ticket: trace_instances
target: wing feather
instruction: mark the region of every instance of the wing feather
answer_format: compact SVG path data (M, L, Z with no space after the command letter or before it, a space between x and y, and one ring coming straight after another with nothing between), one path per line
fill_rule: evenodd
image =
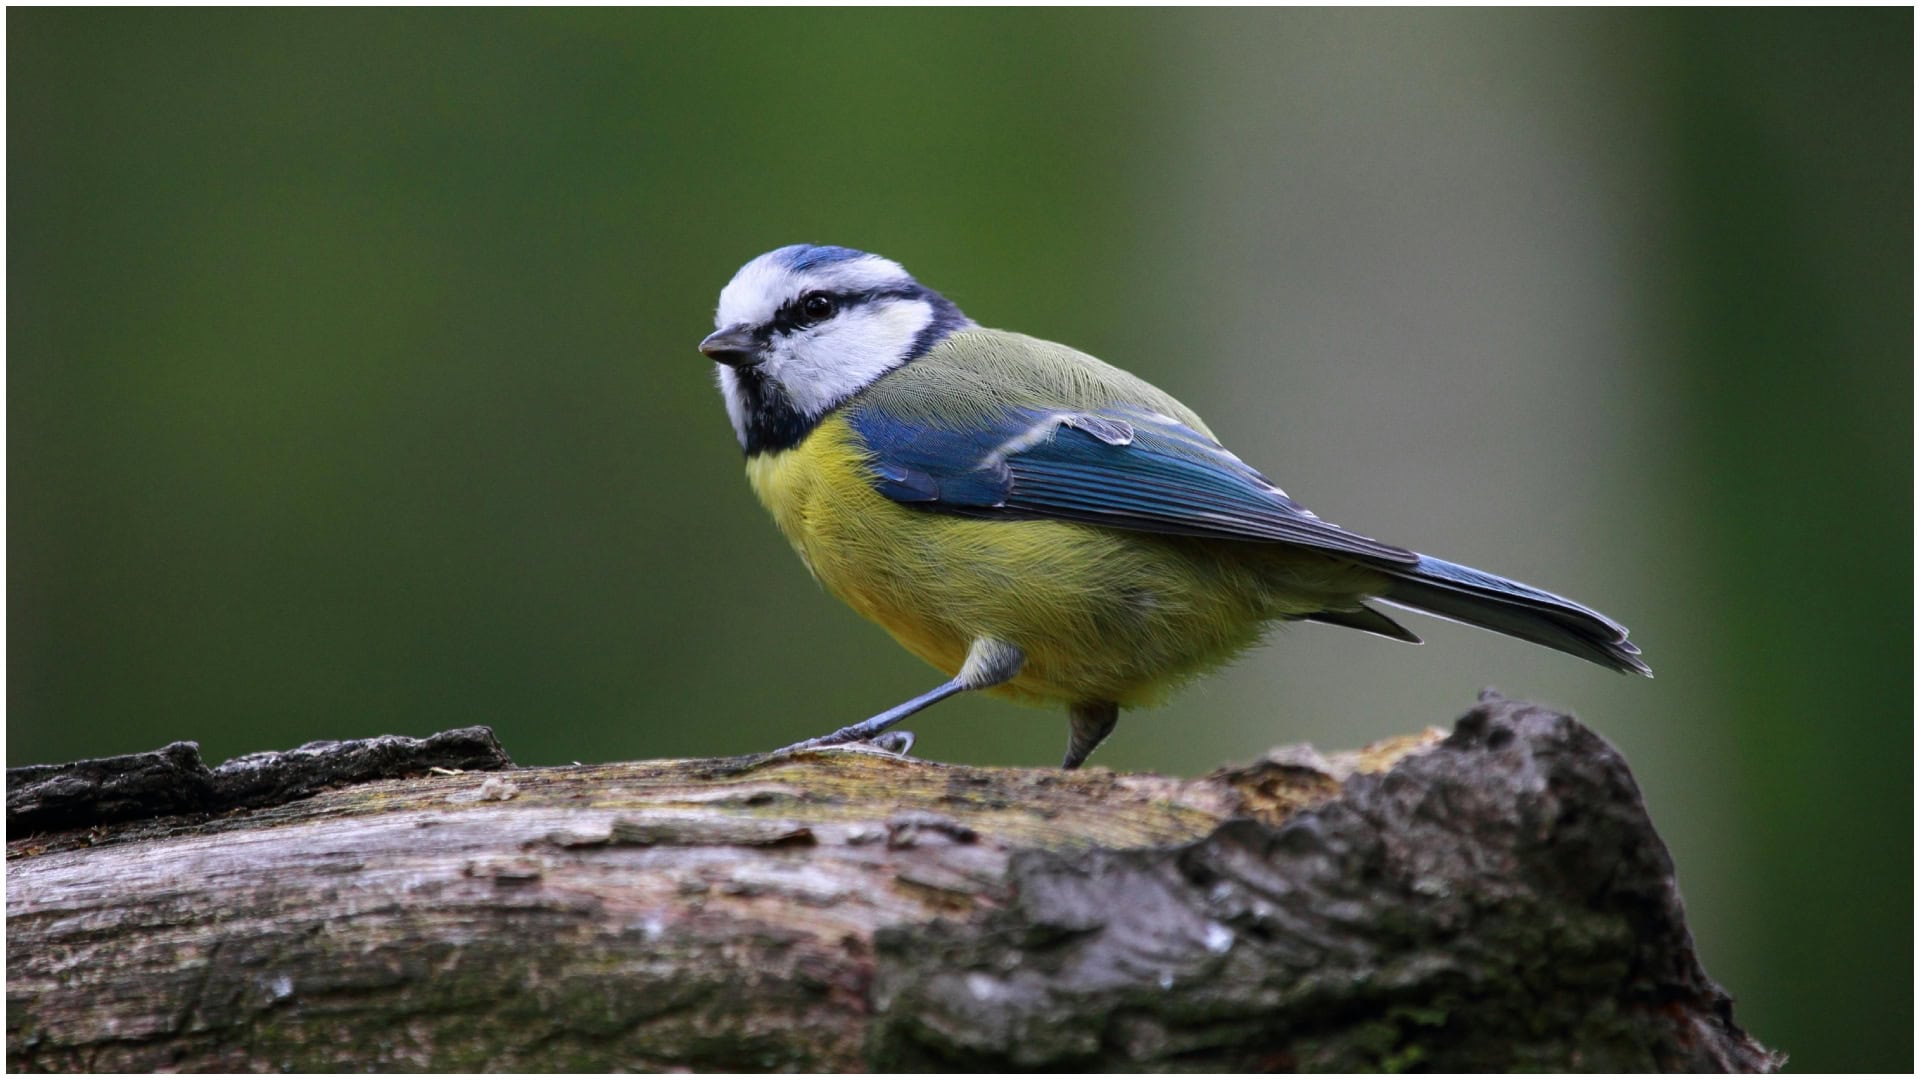
M1009 408L961 431L856 408L849 420L869 449L876 488L887 497L906 504L963 515L1055 518L1145 532L1295 544L1388 565L1413 565L1418 555L1346 530L1318 518L1214 440L1164 413L1112 406L1092 411Z

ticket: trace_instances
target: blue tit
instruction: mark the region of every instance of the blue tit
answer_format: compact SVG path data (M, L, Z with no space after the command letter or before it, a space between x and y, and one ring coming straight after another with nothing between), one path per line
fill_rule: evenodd
M950 678L927 694L790 750L870 740L908 716L962 690L1068 707L1069 739L1063 767L1077 768L1114 728L1120 708L1144 706L1248 649L1274 621L1307 620L1417 643L1420 639L1371 602L1428 613L1556 649L1620 672L1651 673L1621 625L1592 609L1536 588L1360 535L1319 518L1221 444L1198 414L1153 385L1073 348L1008 331L984 329L891 260L843 247L795 245L768 252L744 265L719 294L715 331L698 346L712 361L752 488L813 575L830 591Z

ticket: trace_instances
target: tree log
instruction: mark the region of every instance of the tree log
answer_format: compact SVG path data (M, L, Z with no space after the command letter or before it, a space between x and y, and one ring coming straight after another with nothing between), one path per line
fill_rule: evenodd
M372 773L417 772L261 806L258 791L304 792L259 754L247 758L253 802L199 803L196 812L82 826L69 805L87 803L85 776L27 769L8 776L7 1059L11 1070L1110 1069L1773 1070L1782 1060L1747 1036L1695 956L1670 862L1621 755L1575 719L1489 694L1453 727L1332 756L1297 747L1199 779L942 765L865 750L448 774L406 748L375 763ZM477 768L495 765L470 731L438 737ZM65 821L66 831L22 835L34 821ZM197 775L176 743L171 774ZM142 768L94 769L100 783ZM124 820L128 802L94 798Z

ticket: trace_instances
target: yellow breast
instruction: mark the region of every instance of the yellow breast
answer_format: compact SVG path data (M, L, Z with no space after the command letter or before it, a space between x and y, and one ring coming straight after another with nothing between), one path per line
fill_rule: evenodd
M940 523L920 520L931 516L908 510L876 493L859 441L843 419L830 416L793 449L749 458L746 469L751 486L815 577L859 613L885 627L912 652L950 674L957 672L973 637L927 603L925 584L944 571L929 527Z
M751 457L746 468L752 487L818 580L855 610L886 628L904 647L950 675L958 671L971 641L986 635L1015 644L1028 655L1020 677L999 693L1019 698L1047 700L1111 700L1126 706L1151 702L1176 683L1224 661L1257 639L1263 622L1285 612L1285 591L1275 577L1276 546L1193 540L1053 521L971 518L895 504L875 491L862 444L843 418L829 416L794 449Z

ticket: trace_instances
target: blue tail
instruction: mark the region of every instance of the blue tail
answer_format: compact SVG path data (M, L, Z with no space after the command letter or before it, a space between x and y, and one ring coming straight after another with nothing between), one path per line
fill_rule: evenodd
M1639 649L1628 640L1626 628L1599 613L1574 602L1536 588L1444 560L1423 556L1411 567L1383 567L1394 579L1378 600L1454 620L1552 648L1624 673L1652 674L1650 667L1639 658Z

